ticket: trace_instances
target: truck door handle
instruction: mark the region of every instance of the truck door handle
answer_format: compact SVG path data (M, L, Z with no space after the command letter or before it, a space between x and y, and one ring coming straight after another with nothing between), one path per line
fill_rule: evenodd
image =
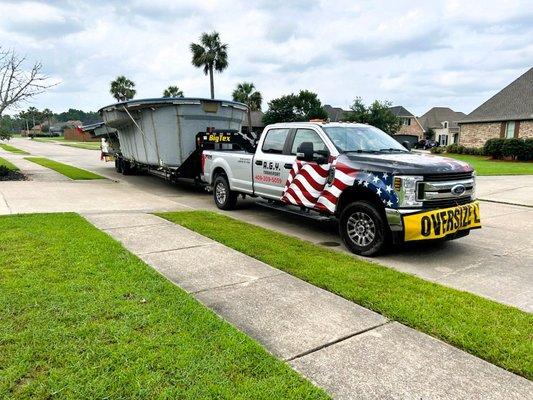
M261 160L257 160L256 159L255 164L261 166L262 165L262 161Z
M292 169L293 164L291 163L285 163L284 166L285 169Z

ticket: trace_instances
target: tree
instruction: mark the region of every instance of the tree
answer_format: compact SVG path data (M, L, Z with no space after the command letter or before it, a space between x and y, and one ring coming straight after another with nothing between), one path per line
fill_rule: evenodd
M117 101L117 102L130 100L135 96L136 92L135 88L135 83L129 79L124 76L118 76L115 80L111 82L110 87L110 92Z
M273 100L268 103L269 107L263 117L263 122L266 124L281 122L308 121L311 119L327 119L327 112L323 109L317 94L306 90L301 90L298 95L292 94L283 96Z
M32 106L33 107L29 107L26 111L22 111L19 113L19 117L23 119L27 122L27 125L31 125L31 127L33 127L38 124L42 122L44 118L43 113L36 108Z
M26 57L19 57L13 50L7 51L0 48L0 117L7 108L15 107L21 102L26 101L45 91L56 84L51 84L47 83L49 77L41 73L42 65L40 62L35 62L29 71L24 71L23 67Z
M214 99L214 85L213 74L214 70L220 72L224 71L228 66L227 44L222 44L220 40L219 33L213 32L211 34L203 33L200 38L200 44L195 43L191 43L190 47L192 54L192 64L198 68L203 68L205 75L209 74L210 80L210 87L211 99Z
M44 120L46 120L48 128L50 127L51 123L51 119L53 118L54 114L50 109L46 108L42 111L42 116Z
M171 85L166 89L165 89L163 93L163 97L184 97L183 91L181 90L176 86Z
M253 83L246 82L238 83L236 88L232 94L233 100L239 102L246 104L248 109L247 108L248 129L250 133L252 132L251 111L257 111L261 109L262 97L261 92L255 91L255 87Z
M391 103L387 101L382 101L376 100L368 107L364 104L361 98L357 97L350 108L352 110L344 114L344 119L347 121L365 123L376 127L390 134L396 133L401 128L401 119L395 115L390 111Z
M435 134L436 134L433 128L428 128L424 133L426 139L431 140L433 140L435 138Z

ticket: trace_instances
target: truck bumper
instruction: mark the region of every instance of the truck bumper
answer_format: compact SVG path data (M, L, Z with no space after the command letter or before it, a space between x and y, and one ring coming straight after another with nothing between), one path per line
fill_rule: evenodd
M464 236L463 232L481 227L479 208L479 204L476 200L463 205L439 209L396 209L386 208L385 210L387 221L393 236L394 242L440 239L449 239Z

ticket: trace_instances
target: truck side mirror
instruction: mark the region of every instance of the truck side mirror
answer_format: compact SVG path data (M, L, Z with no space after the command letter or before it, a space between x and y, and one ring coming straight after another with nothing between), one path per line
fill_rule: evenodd
M410 151L411 150L411 146L409 142L408 141L404 141L401 143L403 147L404 147L408 150Z
M311 142L302 142L299 146L297 150L297 159L303 161L313 161L314 149L313 143Z

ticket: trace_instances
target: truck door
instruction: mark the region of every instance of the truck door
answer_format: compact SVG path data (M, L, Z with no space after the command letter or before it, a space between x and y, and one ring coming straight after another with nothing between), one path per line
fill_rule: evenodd
M299 128L294 134L290 144L290 153L293 158L293 164L284 188L282 200L287 203L311 208L315 208L318 199L324 190L331 165L329 161L329 152L325 143L318 133L312 129L307 129ZM296 156L302 143L312 143L314 159L310 161L301 161L296 159Z
M257 148L253 164L254 193L260 196L273 199L280 200L289 174L290 168L295 158L288 150L288 141L290 130L289 128L273 128L262 134L265 135L261 148Z

